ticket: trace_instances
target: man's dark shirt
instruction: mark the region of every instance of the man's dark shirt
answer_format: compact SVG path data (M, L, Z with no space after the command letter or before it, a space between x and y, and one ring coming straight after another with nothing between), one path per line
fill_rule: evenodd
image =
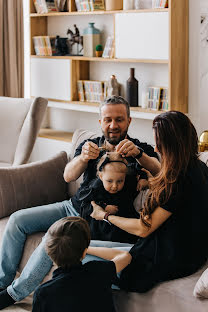
M114 262L110 261L92 261L82 265L81 263L67 270L67 269L58 268L53 274L53 278L49 281L39 286L34 293L32 312L81 312L85 311L96 312L115 312L111 290L111 286L116 276L116 270Z
M85 171L84 174L83 178L83 182L78 190L75 195L71 198L74 208L80 213L81 202L80 197L80 189L81 191L83 187L89 186L88 185L92 180L96 178L97 168L97 164L98 162L105 152L100 152L100 153L99 157L95 160L91 160L88 162L88 166ZM134 139L127 136L127 139L131 141L137 146L143 149L146 154L151 157L154 157L158 159L158 155L154 151L153 147L152 146L147 144L148 143L141 143L138 139ZM98 137L94 139L91 139L83 141L78 147L75 152L75 153L74 157L78 156L81 154L82 148L86 141L90 141L94 143L100 147L104 145L105 139L103 135L102 137ZM135 158L131 157L127 157L129 158L126 158L129 164L136 164L142 168L138 163Z

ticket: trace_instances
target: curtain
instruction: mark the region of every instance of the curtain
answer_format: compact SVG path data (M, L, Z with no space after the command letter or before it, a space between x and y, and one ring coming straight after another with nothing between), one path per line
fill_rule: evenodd
M24 44L23 21L23 0L0 0L0 96L20 97L24 97Z

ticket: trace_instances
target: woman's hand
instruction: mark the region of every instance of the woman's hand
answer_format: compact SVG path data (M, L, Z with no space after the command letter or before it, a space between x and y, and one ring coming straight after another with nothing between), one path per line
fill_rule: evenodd
M107 205L105 208L105 212L107 212L113 215L115 215L118 211L118 206L112 205Z
M148 180L146 179L139 179L137 185L137 191L140 191L148 189L149 185Z
M93 201L91 201L91 203L93 207L93 211L90 216L95 219L98 220L103 220L106 213L106 212L103 208L98 205Z
M153 177L154 176L150 173L151 172L144 168L140 169L145 172L146 172L147 176L148 179Z

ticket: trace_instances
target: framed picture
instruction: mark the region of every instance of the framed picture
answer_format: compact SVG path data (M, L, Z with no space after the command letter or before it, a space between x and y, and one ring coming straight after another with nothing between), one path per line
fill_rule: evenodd
M90 0L90 5L91 11L101 10L105 10L105 5L104 0Z
M110 35L107 39L104 49L102 56L102 57L107 58L113 58L114 56L114 38L111 36Z
M168 8L168 0L152 0L152 8Z

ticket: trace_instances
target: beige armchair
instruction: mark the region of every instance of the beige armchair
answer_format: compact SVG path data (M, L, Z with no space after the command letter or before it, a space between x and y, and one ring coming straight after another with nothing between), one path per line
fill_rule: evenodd
M42 121L46 110L47 104L47 100L40 97L32 99L14 98L4 97L0 97L0 167L11 166L15 166L23 164L27 162L29 158L31 153Z

